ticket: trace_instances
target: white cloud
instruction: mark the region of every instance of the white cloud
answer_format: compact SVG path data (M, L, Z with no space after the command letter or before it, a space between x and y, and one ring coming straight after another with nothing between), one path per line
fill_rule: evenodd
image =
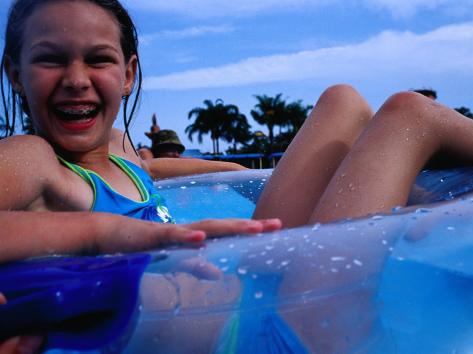
M421 73L425 75L441 75L464 72L467 77L473 77L473 22L442 27L436 30L420 35L409 32L400 32L386 31L364 42L346 46L332 47L311 51L304 51L291 54L249 58L239 62L217 67L211 67L145 78L145 90L175 90L239 86L282 81L312 80L330 78L336 81L345 81L355 79L379 79L385 76L395 76L404 77Z
M220 26L196 26L187 28L180 30L167 30L159 32L149 34L145 34L140 37L140 43L146 45L151 43L152 41L162 39L183 39L196 37L203 36L210 34L222 34L231 32L235 31L233 27L226 25L222 25Z
M304 10L323 6L344 5L349 5L362 6L368 9L375 10L389 11L393 16L398 17L410 16L421 10L442 10L455 9L456 12L464 12L473 10L473 0L235 0L229 1L217 0L127 0L125 2L128 7L145 9L155 11L169 13L174 13L194 17L243 16L249 16L268 11L289 10L287 9Z

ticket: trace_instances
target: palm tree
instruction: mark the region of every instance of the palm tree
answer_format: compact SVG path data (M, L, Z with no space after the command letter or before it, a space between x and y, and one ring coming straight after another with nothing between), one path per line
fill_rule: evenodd
M217 99L214 104L211 100L204 100L205 108L198 107L191 110L188 115L188 119L195 118L194 122L186 127L185 131L191 141L194 134L198 134L198 142L202 143L204 135L209 134L212 140L214 154L219 154L219 140L223 139L228 142L234 142L234 145L239 142L241 143L245 142L244 132L249 132L249 125L245 116L241 113L236 105L225 105L222 99Z
M230 140L226 140L233 143L233 152L236 153L237 151L237 144L239 143L245 145L252 139L252 134L250 130L251 127L247 120L246 116L242 114L239 114L233 118L230 122L230 126L225 127L227 138Z
M270 149L271 151L274 141L274 126L287 126L288 124L285 113L286 104L284 100L281 99L282 94L277 94L274 98L266 95L254 95L258 102L255 106L255 109L251 111L251 115L256 122L262 125L266 125L268 129Z
M313 107L310 105L303 105L302 100L298 100L286 105L286 112L287 118L290 123L291 127L291 132L295 135L301 127L307 117L308 113Z

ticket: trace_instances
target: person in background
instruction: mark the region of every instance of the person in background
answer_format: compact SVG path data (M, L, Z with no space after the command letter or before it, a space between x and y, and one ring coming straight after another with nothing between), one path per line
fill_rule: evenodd
M151 148L146 147L140 148L139 153L142 159L147 160L153 158L160 158L164 157L173 158L179 158L184 151L185 147L180 140L176 132L170 129L161 129L157 122L157 118L156 114L153 114L152 119L152 124L149 132L145 132L145 134L151 141Z
M246 170L247 168L239 164L225 161L216 161L193 158L182 158L181 155L185 149L176 132L169 129L161 129L157 122L156 114L152 115L152 124L149 132L144 133L152 142L151 148L145 146L138 149L138 153L141 160L141 167L150 174L153 179L166 178L196 174ZM111 138L110 147L111 151L117 154L123 153L123 149L133 152L134 150L131 142L127 139L123 140L123 132L117 129L113 129Z
M168 129L164 129L159 131L152 136L152 144L151 151L154 158L161 158L165 157L170 158L180 158L185 149L185 147L181 142L176 132L172 130Z

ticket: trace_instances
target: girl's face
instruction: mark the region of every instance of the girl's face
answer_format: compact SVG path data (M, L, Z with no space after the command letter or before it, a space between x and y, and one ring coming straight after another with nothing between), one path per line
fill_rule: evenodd
M15 65L10 64L8 71L13 87L21 92L25 97L36 131L54 146L67 152L83 153L98 149L107 149L111 127L119 110L122 96L131 94L136 67L136 57L132 57L126 64L120 42L120 30L114 17L106 10L90 2L83 0L78 1L52 1L38 7L26 21L19 64Z

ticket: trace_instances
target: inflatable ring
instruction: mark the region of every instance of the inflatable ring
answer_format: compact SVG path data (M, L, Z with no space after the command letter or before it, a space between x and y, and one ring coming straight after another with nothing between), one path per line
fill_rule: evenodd
M177 247L136 255L63 259L59 257L14 263L0 268L0 291L6 292L9 298L19 299L24 306L15 306L14 301L0 307L0 334L2 338L19 333L48 332L48 348L139 353L427 353L468 352L473 350L473 306L471 302L473 259L470 254L473 246L473 200L467 194L473 187L472 168L421 173L410 197L410 204L433 203L427 207L394 210L390 215L378 215L322 225L318 224L255 236L236 236L212 240L193 248ZM188 222L205 218L250 217L256 201L271 171L261 170L203 175L163 181L156 184L178 222ZM97 296L93 293L103 261L116 258L118 263L105 266L104 279L115 279L107 295ZM109 315L96 329L88 322L76 321L97 313ZM68 262L79 262L74 277L64 268ZM25 316L26 312L35 318L29 322L11 320ZM88 295L87 300L79 301L79 290ZM61 333L70 334L62 341L56 340ZM55 269L42 274L35 269ZM124 274L133 269L134 274L125 279ZM113 306L112 299L123 298ZM58 297L58 283L63 286Z

